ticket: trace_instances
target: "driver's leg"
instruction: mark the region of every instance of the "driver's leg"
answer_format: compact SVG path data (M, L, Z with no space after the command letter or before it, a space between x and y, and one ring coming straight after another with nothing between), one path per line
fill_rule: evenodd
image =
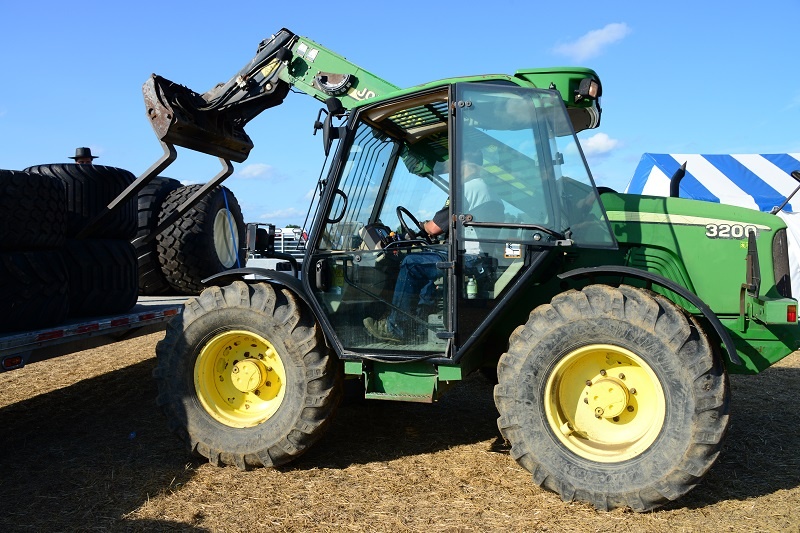
M416 308L421 299L425 297L422 293L424 287L442 275L441 270L435 265L443 259L440 254L433 252L410 253L401 261L400 271L396 283L392 303L394 307L391 311L387 319L378 320L371 318L364 319L364 325L371 334L379 339L400 342L413 336L414 330L414 323L411 317L416 316Z

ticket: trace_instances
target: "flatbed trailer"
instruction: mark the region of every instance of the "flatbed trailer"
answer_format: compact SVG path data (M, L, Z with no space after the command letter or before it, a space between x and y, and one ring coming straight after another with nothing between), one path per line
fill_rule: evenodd
M54 327L0 334L0 373L21 368L28 364L164 330L169 319L181 313L188 296L141 296L134 307L123 313L104 316L72 318Z

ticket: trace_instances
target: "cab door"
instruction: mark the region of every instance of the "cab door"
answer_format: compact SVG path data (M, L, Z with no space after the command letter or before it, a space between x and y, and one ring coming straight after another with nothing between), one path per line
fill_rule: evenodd
M561 98L558 92L493 83L465 83L455 85L451 134L454 180L453 210L456 228L454 257L458 266L453 283L455 313L454 322L455 342L459 351L479 337L490 315L502 300L560 248L585 247L615 248L613 236Z

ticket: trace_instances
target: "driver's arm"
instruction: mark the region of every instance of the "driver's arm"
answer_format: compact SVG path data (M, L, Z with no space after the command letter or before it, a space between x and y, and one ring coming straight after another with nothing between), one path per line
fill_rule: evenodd
M444 231L432 220L426 220L423 224L425 230L428 235L432 236L441 235Z
M442 235L446 230L448 226L449 212L449 203L435 214L432 219L424 222L423 226L426 232L430 236Z

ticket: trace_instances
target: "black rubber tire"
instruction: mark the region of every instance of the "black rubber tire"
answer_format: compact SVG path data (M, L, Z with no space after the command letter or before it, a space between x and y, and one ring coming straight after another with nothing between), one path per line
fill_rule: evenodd
M202 279L246 264L245 235L245 225L240 207L233 193L225 187L214 188L179 220L167 228L156 238L159 260L165 277L175 292L190 295L197 294L205 288ZM202 185L182 186L170 193L163 203L159 221L164 220L170 213L194 194ZM233 222L236 238L235 247L229 233L228 220ZM217 250L224 244L227 256L222 258ZM238 248L238 264L233 251Z
M728 378L719 356L714 355L707 339L694 320L665 297L627 286L617 288L601 285L590 285L579 292L571 290L556 296L550 303L536 308L525 325L518 327L511 336L509 349L500 359L494 397L499 413L498 426L502 434L512 444L511 455L532 474L533 481L541 487L559 493L565 501L585 501L602 510L627 507L637 511L647 511L684 495L698 483L717 459L729 423L729 397ZM568 447L548 422L548 404L555 396L546 397L546 385L560 363L583 347L606 345L630 350L652 369L663 391L664 408L663 425L656 427L654 441L620 461L603 462L580 456ZM608 425L606 431L624 431L624 424ZM583 386L580 380L564 380L568 385ZM629 404L630 416L635 418L643 404L634 411ZM579 367L578 378L582 379L585 367Z
M259 466L278 466L296 459L324 434L341 399L342 383L341 365L327 347L321 329L310 312L291 291L262 283L250 285L238 281L226 287L210 287L197 297L189 299L182 314L171 320L164 339L157 344L157 366L154 372L159 391L157 402L167 417L170 428L184 440L192 452L207 459L215 465L235 465L241 469ZM276 411L265 420L250 427L233 427L216 419L203 407L195 383L195 366L203 350L212 344L215 338L236 331L253 332L272 344L285 369L285 396ZM219 381L232 380L233 364L220 371Z
M61 180L30 172L6 170L0 170L0 251L51 249L63 246L65 239L66 205L66 188Z
M69 277L70 317L93 316L126 312L134 306L138 297L138 274L134 249L131 243L125 240L113 239L68 239L63 251Z
M69 307L67 275L66 265L60 251L35 251L0 253L0 315L0 331L17 331L41 328L57 325L67 317Z
M136 238L148 235L157 227L162 204L168 195L173 191L181 187L181 183L175 179L158 176L150 181L138 194L138 224ZM143 295L161 295L170 292L171 288L163 273L158 258L157 241L154 239L146 243L135 245L139 272L139 293Z
M67 217L66 232L67 238L75 237L88 223L135 180L135 176L127 170L107 166L63 163L32 166L24 170L60 179L66 184L67 198ZM136 231L136 199L133 198L119 206L89 236L93 238L132 239Z

